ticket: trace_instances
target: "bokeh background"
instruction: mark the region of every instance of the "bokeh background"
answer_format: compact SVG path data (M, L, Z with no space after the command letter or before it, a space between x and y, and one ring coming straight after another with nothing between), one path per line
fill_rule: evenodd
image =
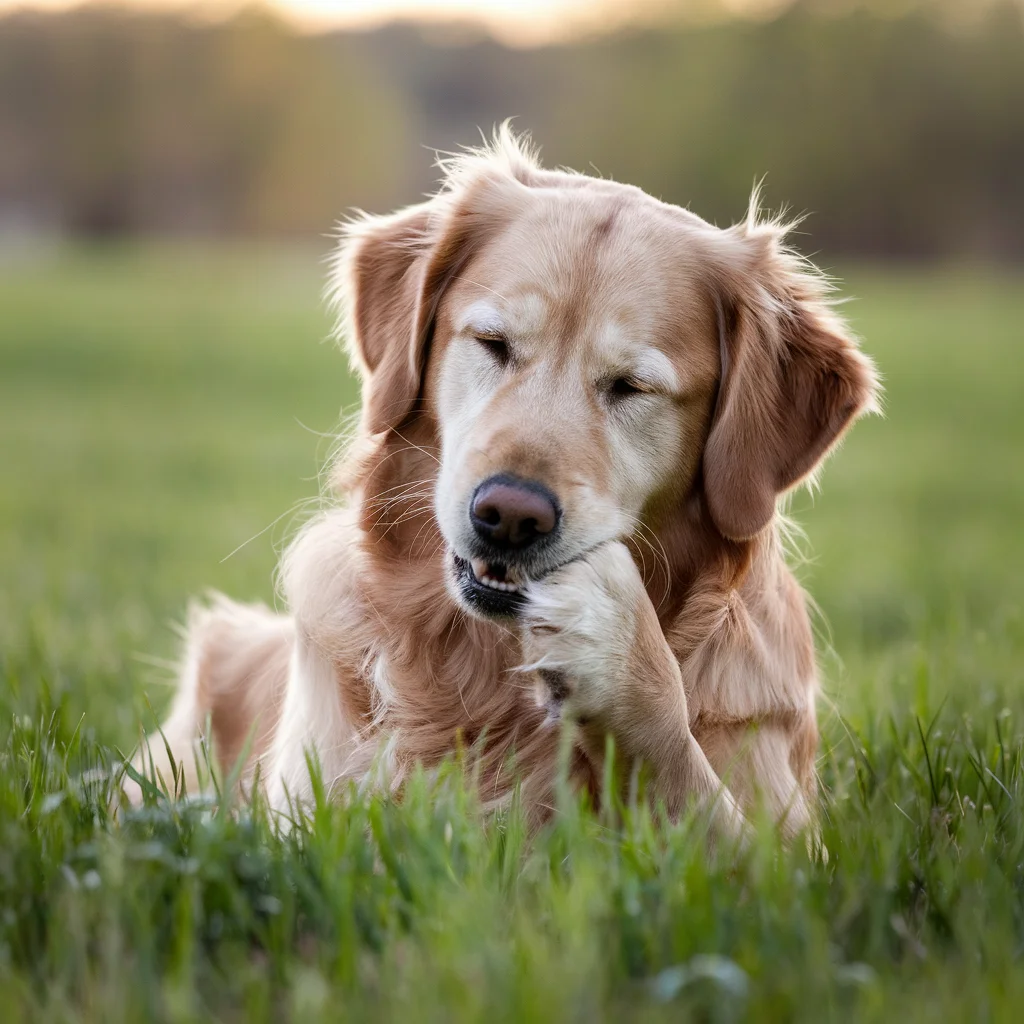
M81 5L0 3L0 638L4 712L29 713L48 689L106 743L126 744L163 704L187 597L213 585L240 597L273 601L274 555L312 506L339 417L359 400L320 300L333 223L351 207L380 211L417 200L436 181L432 154L474 142L509 115L541 145L545 160L632 182L723 225L741 216L753 181L765 176L768 205L808 213L797 244L843 282L847 313L886 379L886 416L861 424L824 476L821 494L794 501L809 538L800 572L818 600L827 692L843 716L886 702L934 701L945 695L989 715L1021 681L1024 472L1024 10L1018 0L854 0L650 2L342 3Z

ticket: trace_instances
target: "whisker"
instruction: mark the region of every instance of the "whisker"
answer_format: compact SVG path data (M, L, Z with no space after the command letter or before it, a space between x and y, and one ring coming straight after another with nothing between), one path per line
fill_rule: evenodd
M376 496L372 500L365 503L370 506L380 503L384 498L384 496L392 492L409 489L417 485L429 485L433 482L430 479L424 478L418 480L402 482L390 488L377 492Z
M410 562L414 559L416 545L423 534L424 530L428 529L432 524L432 519L427 519L421 526L410 545L408 561ZM431 557L439 551L444 544L443 536L435 544L434 550L426 557Z
M392 450L383 458L377 464L378 467L383 465L392 458L397 455L414 450L420 451L432 458L440 464L436 457L432 456L422 447L411 443L404 447L399 447Z
M271 530L286 517L297 514L307 507L312 504L319 503L319 497L300 499L279 515L266 526L245 540L220 560L220 564L224 563L244 548Z
M417 501L424 501L433 498L433 491L429 489L410 490L384 499L364 503L364 509L375 511L398 506L402 504Z
M387 524L388 529L407 521L430 513L432 510L429 505L420 505L404 512L394 520Z
M417 450L426 455L434 461L440 466L440 460L429 452L426 447L418 445L411 441L395 428L392 428L395 434L408 444L412 448ZM438 450L437 446L430 446Z
M466 283L480 288L494 295L498 298L507 303L509 300L494 289L478 281L467 278L462 278Z
M322 439L329 439L335 442L338 438L338 431L319 431L309 426L297 417L293 417L295 423L308 433Z
M628 519L636 530L633 536L637 543L639 551L641 545L645 546L654 557L656 566L659 561L663 565L666 577L666 587L659 600L656 608L660 610L671 589L672 577L670 560L664 546L654 531L636 516L627 514ZM646 561L641 554L642 570L645 586L650 582L646 575Z
M373 523L370 529L375 529L383 524L385 527L385 533L392 528L406 521L432 512L432 507L429 505L421 505L407 510L392 521L387 521L388 510L383 511Z
M421 490L401 494L386 500L365 503L364 508L368 511L375 512L384 511L397 506L414 502L429 502L433 497L433 492Z

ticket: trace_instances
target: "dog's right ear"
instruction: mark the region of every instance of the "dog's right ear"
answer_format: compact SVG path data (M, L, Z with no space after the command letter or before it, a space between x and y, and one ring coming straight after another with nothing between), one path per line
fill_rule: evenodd
M431 247L431 203L425 203L389 216L367 217L346 226L342 246L337 257L332 282L335 298L342 309L341 332L363 381L363 425L371 433L379 433L398 426L412 410L419 393L423 360L430 324L430 299L426 287L426 271Z
M473 180L461 181L426 202L386 216L367 216L346 226L332 276L333 297L343 311L340 327L363 382L363 428L373 435L397 429L415 409L419 397L437 309L444 290L495 226L495 221L509 205L498 201L495 185L509 185L494 173L482 173Z
M431 246L431 203L426 203L383 217L365 217L346 225L332 275L333 297L342 310L340 329L362 383L362 422L369 433L380 433L398 425L412 412L419 394L431 312L426 278Z

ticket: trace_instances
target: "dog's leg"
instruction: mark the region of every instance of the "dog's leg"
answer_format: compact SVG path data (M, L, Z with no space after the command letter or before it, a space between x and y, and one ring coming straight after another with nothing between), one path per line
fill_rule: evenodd
M569 717L582 725L581 735L593 758L602 757L604 735L611 732L621 754L647 762L653 771L658 795L673 816L687 803L713 808L715 829L726 835L741 836L746 826L733 796L722 783L689 728L686 697L680 671L628 549L621 543L609 542L529 585L522 625L524 668L535 670L539 681L538 697L553 717Z
M195 794L202 784L196 758L202 763L201 742L210 739L217 763L211 766L224 776L245 753L249 769L267 749L277 725L295 632L291 619L273 613L264 606L239 604L217 595L209 606L194 606L189 613L185 654L178 689L171 711L159 731L148 736L133 760L136 770L148 776L151 766L171 788L174 776L168 755L168 747L189 794ZM124 790L133 803L141 800L141 788L132 780L124 778ZM203 736L208 719L212 736Z
M740 803L750 814L762 809L778 826L787 842L802 833L813 839L814 822L811 809L816 783L813 770L813 756L807 757L803 750L815 750L817 731L812 713L796 730L772 724L722 726L700 736L700 742L714 768L727 783Z

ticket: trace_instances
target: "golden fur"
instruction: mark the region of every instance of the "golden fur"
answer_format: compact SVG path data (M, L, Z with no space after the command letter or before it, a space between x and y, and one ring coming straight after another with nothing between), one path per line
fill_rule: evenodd
M355 778L396 787L412 764L435 765L458 746L478 748L483 792L501 801L517 780L538 817L550 806L562 729L573 729L572 778L596 792L609 731L621 756L649 764L656 792L673 814L689 800L716 800L733 826L760 800L792 835L811 821L814 790L816 665L804 595L785 564L776 507L779 496L808 477L856 417L874 405L875 372L833 310L821 275L784 246L785 224L759 219L756 196L746 221L724 231L629 186L541 167L524 145L503 129L490 147L445 162L445 185L431 200L387 217L367 217L347 227L332 277L345 337L364 384L360 433L331 480L337 503L303 528L282 562L288 618L220 599L192 619L179 695L163 733L183 762L208 715L222 768L247 750L249 775L258 761L272 807L309 797L306 753L314 753L329 784ZM464 549L467 496L481 479L498 471L541 481L560 497L564 525L550 561L530 575L522 614L501 623L472 614L453 579L452 553ZM166 775L162 741L150 753Z

